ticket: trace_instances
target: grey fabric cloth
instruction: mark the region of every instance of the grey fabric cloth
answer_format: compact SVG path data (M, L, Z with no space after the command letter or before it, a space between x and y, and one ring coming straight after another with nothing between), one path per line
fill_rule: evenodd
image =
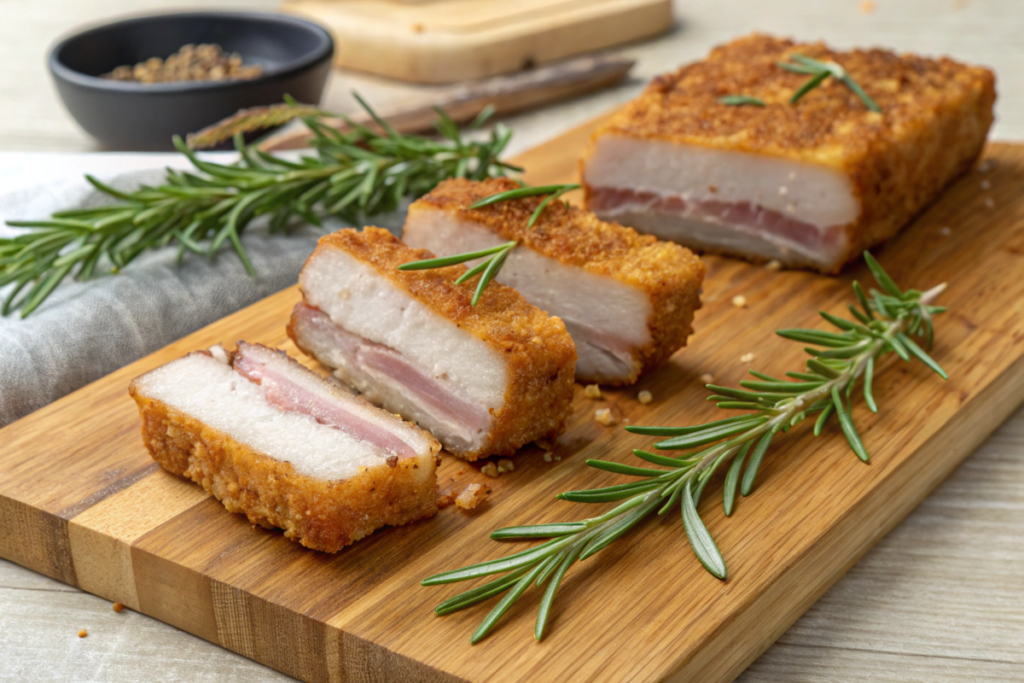
M233 252L226 248L213 262L197 255L188 256L178 268L175 247L142 254L121 273L81 283L69 280L57 288L40 308L23 320L16 313L0 320L0 426L5 425L59 398L230 313L293 284L322 231L302 227L290 236L269 235L255 223L242 239L258 276L250 278ZM164 165L183 166L179 155L129 155L125 154L35 155L0 153L0 219L44 218L54 211L104 201L82 178L83 169L122 189L161 180ZM398 216L382 223L395 225Z

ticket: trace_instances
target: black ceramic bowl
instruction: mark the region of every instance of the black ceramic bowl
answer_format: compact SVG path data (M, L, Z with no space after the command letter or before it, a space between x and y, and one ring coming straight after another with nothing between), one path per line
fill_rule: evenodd
M66 108L86 131L110 149L171 149L171 137L198 130L246 107L280 103L286 93L305 103L318 103L329 72L334 43L327 31L314 23L283 15L237 12L194 12L138 17L86 30L61 40L50 53L49 67ZM228 53L238 52L245 63L262 65L264 74L251 80L182 82L146 84L108 80L99 77L120 65L132 65L154 56L165 58L189 44L217 43Z

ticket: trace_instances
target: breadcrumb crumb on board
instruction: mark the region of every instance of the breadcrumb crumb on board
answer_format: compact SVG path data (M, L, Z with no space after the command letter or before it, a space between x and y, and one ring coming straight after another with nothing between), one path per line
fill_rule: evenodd
M491 489L479 483L474 483L467 486L458 496L455 500L456 506L461 509L467 511L475 510L487 497L490 493Z

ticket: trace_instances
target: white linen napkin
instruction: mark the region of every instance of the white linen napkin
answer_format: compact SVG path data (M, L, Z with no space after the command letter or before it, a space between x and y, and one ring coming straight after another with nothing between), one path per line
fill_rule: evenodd
M29 316L22 320L18 311L0 320L0 426L6 425L60 397L241 308L295 283L300 269L322 231L302 226L290 236L268 234L263 226L254 221L241 238L258 275L249 277L231 248L224 249L212 262L197 254L188 254L180 267L175 265L177 247L143 253L119 274L104 276L83 283L67 279ZM109 201L82 178L86 172L121 190L162 182L165 167L186 168L190 165L181 154L96 153L82 154L0 152L0 235L17 232L1 222L14 219L46 219L52 212ZM401 215L374 219L382 227L401 225Z

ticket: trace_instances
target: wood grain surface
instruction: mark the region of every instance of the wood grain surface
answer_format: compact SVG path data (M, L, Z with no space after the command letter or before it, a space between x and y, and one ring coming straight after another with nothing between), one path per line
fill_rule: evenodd
M875 383L882 412L854 411L873 461L866 466L852 456L835 427L816 440L803 429L793 432L766 458L755 494L741 501L731 520L721 516L718 488L705 500L705 518L729 565L730 577L724 584L706 574L689 552L678 518L651 524L569 573L554 612L549 638L537 645L531 637L536 595L510 609L500 630L479 646L469 646L468 635L485 613L482 606L438 620L429 610L458 587L422 589L417 581L428 574L507 553L510 547L486 539L497 526L585 516L582 506L552 500L557 491L615 482L619 477L585 467L588 456L629 462L629 450L649 441L592 421L594 409L609 406L623 423L689 423L714 414L697 379L704 372L734 384L746 369L739 356L754 352L752 367L774 373L800 364L800 346L771 336L775 328L817 325L817 308L840 312L849 298L849 282L862 268L835 279L802 272L774 272L730 259L708 258L709 275L691 346L629 390L608 391L602 403L576 396L574 418L553 462L545 462L536 448L518 454L515 471L495 480L450 457L441 468L442 487L484 480L494 489L486 508L471 516L449 508L432 520L379 533L334 556L307 551L275 532L252 527L194 487L156 468L140 444L137 413L124 388L132 377L193 349L243 338L281 346L295 355L282 330L286 313L298 296L294 288L268 298L105 378L0 431L0 521L19 532L0 536L0 556L143 612L303 680L620 680L624 679L731 680L763 651L872 545L905 515L1024 400L1024 282L1011 276L1024 266L1024 203L1017 192L1024 177L1024 148L996 143L985 154L999 162L984 193L973 171L878 255L899 283L918 288L949 280L934 354L952 376L944 383L921 366L887 359ZM570 180L589 125L518 158L536 183ZM655 402L643 407L634 397L642 388L652 391ZM737 293L748 298L747 309L730 304Z

